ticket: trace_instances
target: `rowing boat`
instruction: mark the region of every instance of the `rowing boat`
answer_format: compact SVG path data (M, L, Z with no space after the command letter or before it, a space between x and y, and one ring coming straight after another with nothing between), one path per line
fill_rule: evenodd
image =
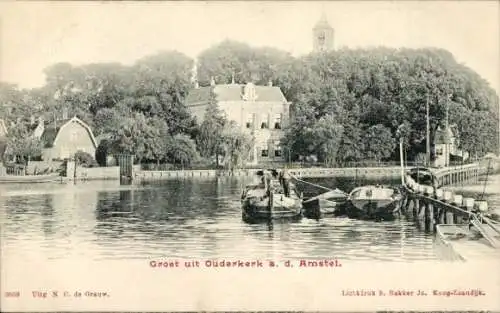
M349 195L348 199L352 206L347 207L347 214L352 217L383 219L394 218L396 213L399 211L401 201L403 197L400 192L396 188L388 186L370 185L355 188Z
M336 216L342 214L344 209L347 202L348 195L339 189L335 189L303 201L303 209L305 218L318 219L328 216Z
M500 260L500 231L497 223L497 226L491 222L485 223L475 219L469 225L453 224L440 224L436 226L435 249L436 255L439 259L447 261L477 261Z
M419 184L424 185L433 186L435 185L439 188L438 181L435 174L433 173L431 169L423 167L416 167L409 170L408 170L406 174Z
M54 174L40 175L28 175L20 176L10 175L0 176L0 183L42 183L53 182L59 180L60 178L59 174L55 173Z

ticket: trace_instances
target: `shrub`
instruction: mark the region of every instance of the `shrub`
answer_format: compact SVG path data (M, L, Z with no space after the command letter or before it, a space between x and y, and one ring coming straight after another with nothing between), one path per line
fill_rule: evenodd
M98 165L98 163L97 163L92 155L86 152L81 151L77 151L75 154L75 157L77 164L83 167L97 167Z

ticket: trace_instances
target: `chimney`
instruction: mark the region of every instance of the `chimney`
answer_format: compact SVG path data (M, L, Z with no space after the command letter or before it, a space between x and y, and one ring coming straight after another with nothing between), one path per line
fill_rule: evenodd
M268 81L268 86L272 87L273 85L273 83L271 79Z
M30 123L31 125L35 124L36 118L35 120L35 116L31 115L30 118Z
M194 87L195 89L199 89L199 84L197 80L196 80L194 84Z
M63 108L62 117L63 120L68 119L68 115L67 108Z
M215 86L215 81L214 77L211 77L211 81L210 84L211 86Z
M234 73L232 75L231 84L235 85L233 84L235 84Z

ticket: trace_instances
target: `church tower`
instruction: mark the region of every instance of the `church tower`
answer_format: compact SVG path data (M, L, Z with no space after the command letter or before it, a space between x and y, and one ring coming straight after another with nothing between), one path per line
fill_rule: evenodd
M313 29L313 51L315 52L326 51L330 51L334 49L334 29L330 25L327 20L326 15L323 13L320 19Z

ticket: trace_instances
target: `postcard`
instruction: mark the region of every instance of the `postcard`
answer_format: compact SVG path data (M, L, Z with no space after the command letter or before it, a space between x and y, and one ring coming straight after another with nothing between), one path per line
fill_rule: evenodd
M0 3L0 304L2 312L102 311L298 311L302 312L479 311L500 312L500 144L499 127L500 53L499 3L495 1L157 1L146 2L38 1L7 1Z

